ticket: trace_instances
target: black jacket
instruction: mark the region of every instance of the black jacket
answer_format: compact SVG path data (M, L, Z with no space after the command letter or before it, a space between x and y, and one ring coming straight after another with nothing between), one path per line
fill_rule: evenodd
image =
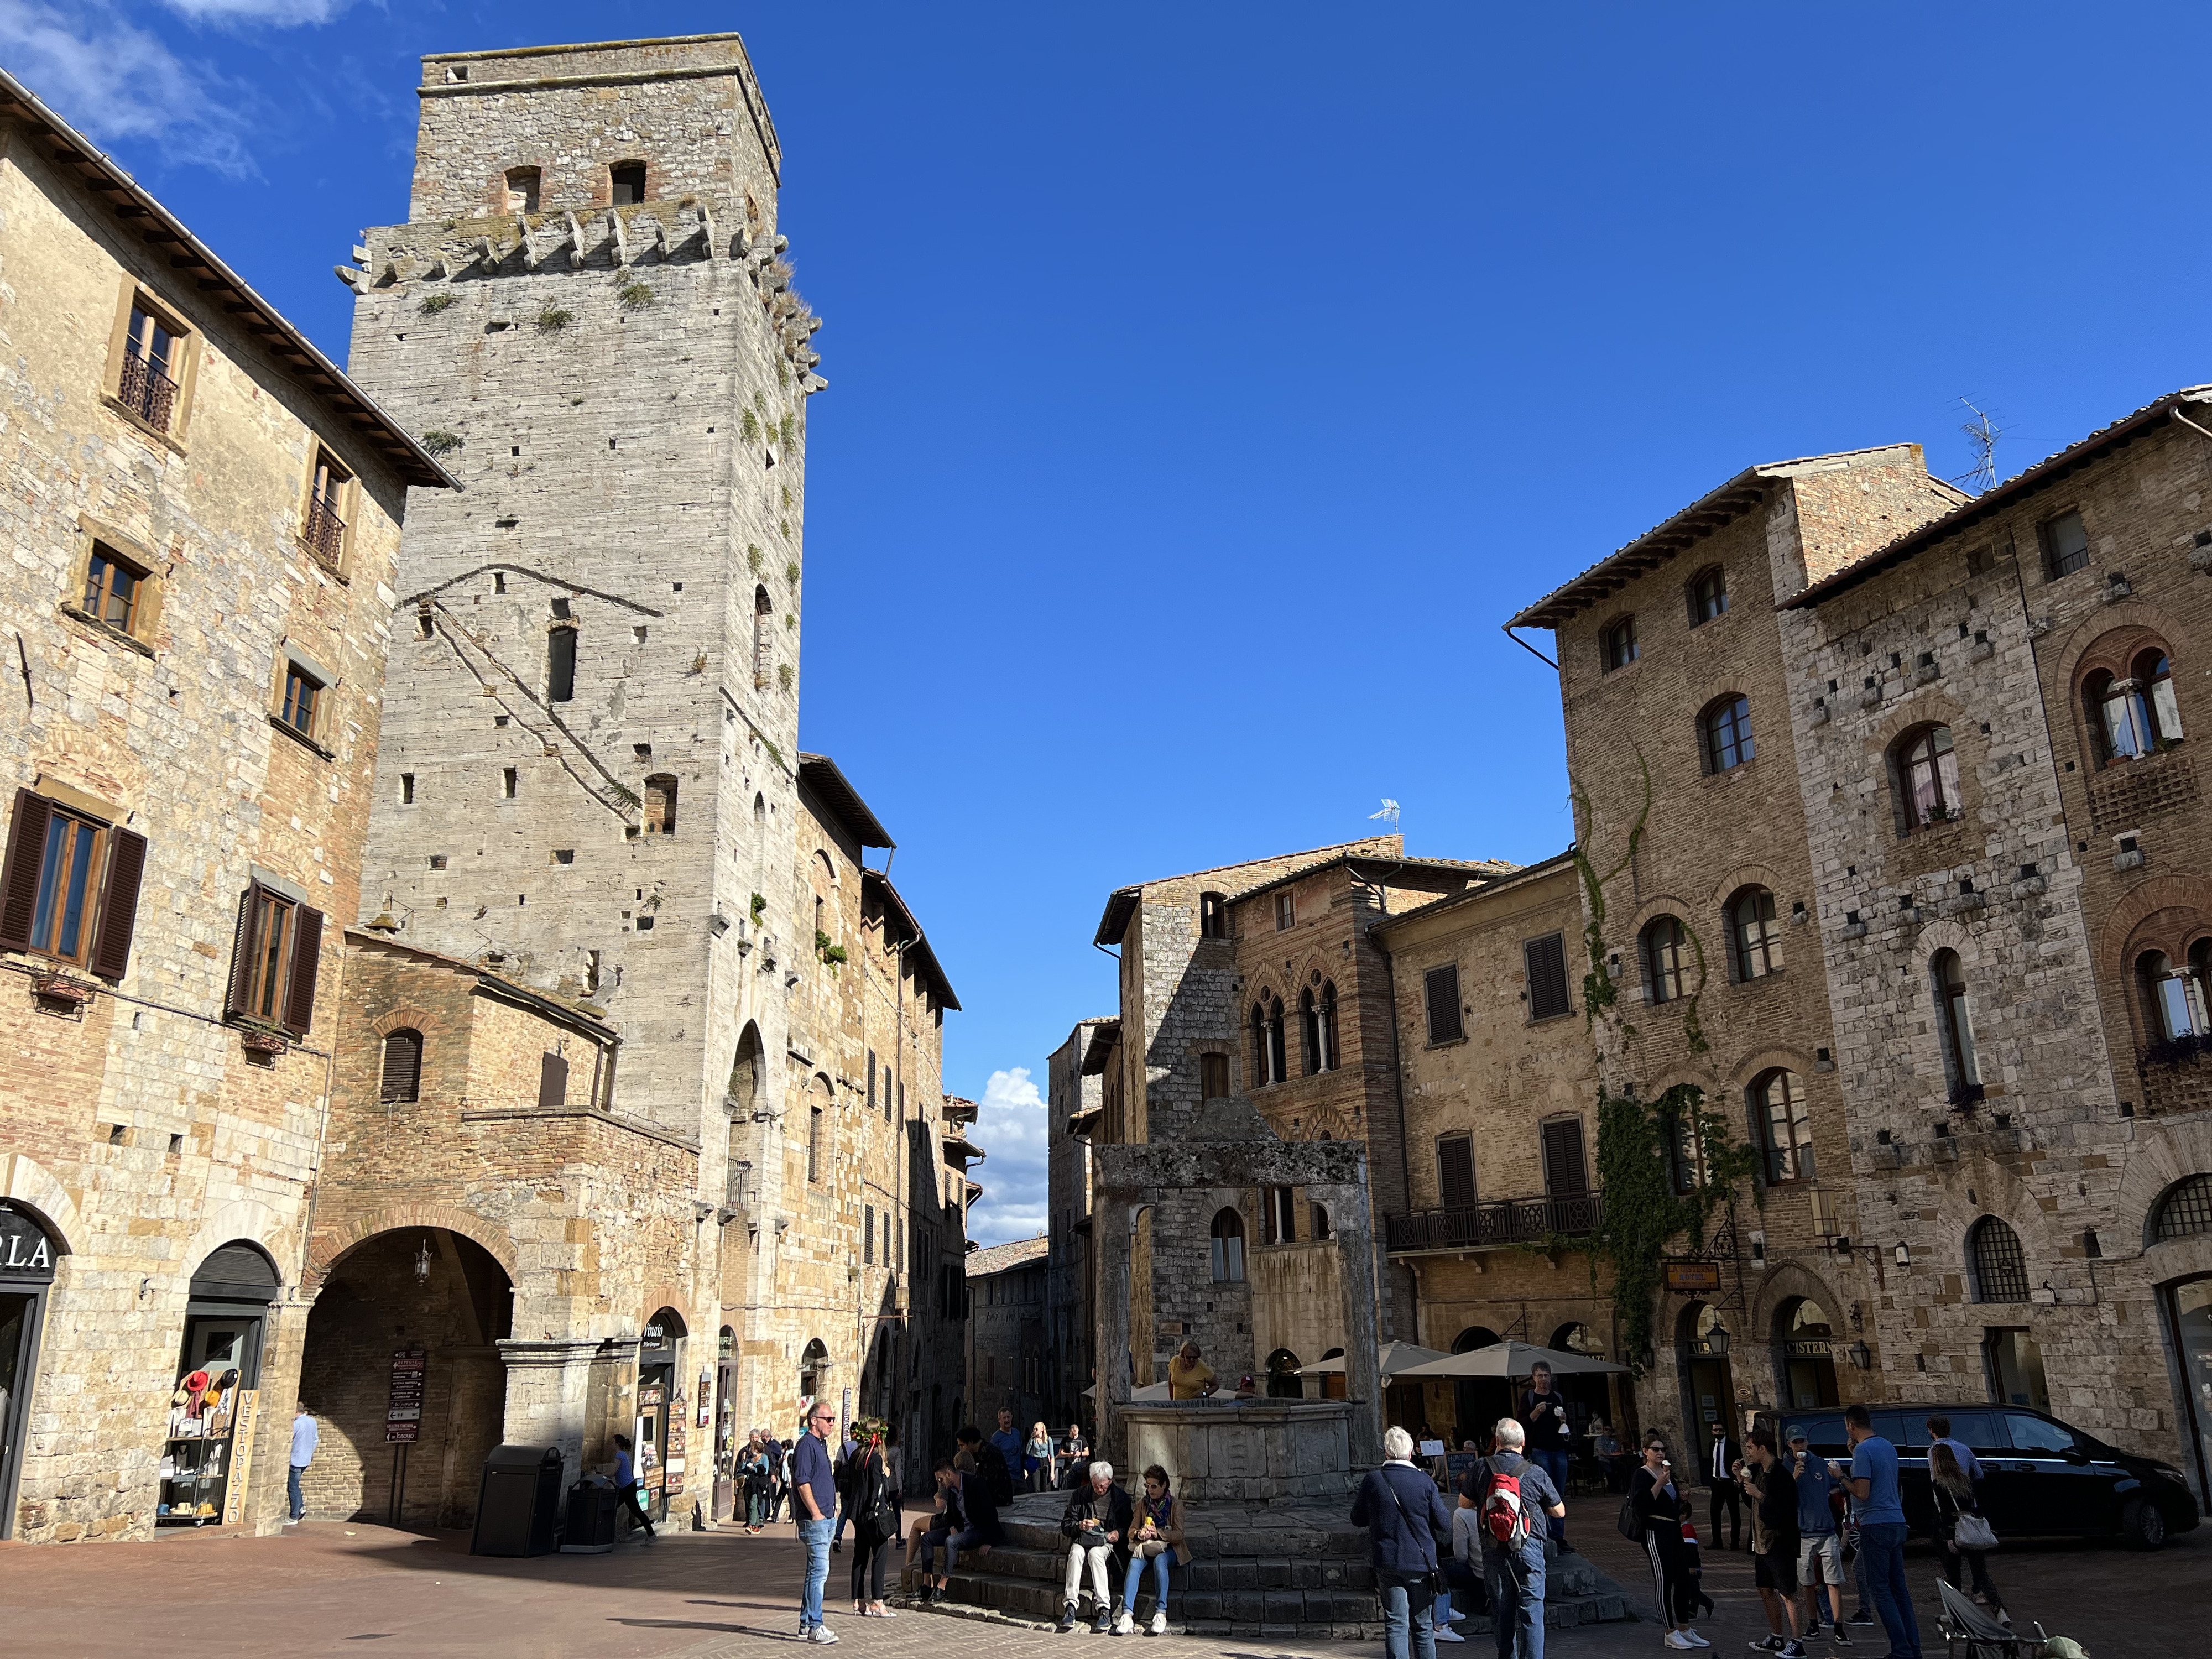
M1351 1523L1369 1529L1371 1565L1379 1571L1412 1576L1437 1569L1443 1556L1449 1553L1452 1519L1432 1479L1419 1469L1407 1464L1387 1464L1365 1474L1351 1508Z
M1086 1534L1085 1521L1092 1516L1094 1501L1105 1504L1104 1529L1119 1534L1112 1545L1117 1558L1129 1555L1129 1533L1133 1523L1133 1504L1127 1492L1115 1483L1102 1496L1094 1493L1087 1479L1071 1493L1060 1526L1063 1536L1074 1542Z
M1734 1487L1737 1482L1733 1468L1742 1455L1742 1446L1724 1432L1705 1454L1699 1478L1709 1486ZM1720 1459L1721 1474L1716 1475L1714 1465L1717 1452Z
M1674 1539L1680 1540L1680 1523L1686 1516L1679 1476L1674 1481L1675 1497L1671 1499L1665 1495L1648 1467L1638 1467L1632 1479L1629 1497L1637 1516L1644 1530L1663 1529L1671 1522Z
M1757 1507L1758 1529L1768 1553L1795 1553L1800 1539L1795 1474L1778 1458L1763 1471L1753 1471L1754 1480L1759 1484Z

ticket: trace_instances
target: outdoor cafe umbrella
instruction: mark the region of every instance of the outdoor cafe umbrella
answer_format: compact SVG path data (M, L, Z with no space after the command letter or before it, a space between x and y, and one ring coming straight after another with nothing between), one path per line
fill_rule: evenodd
M1394 1377L1412 1374L1426 1363L1448 1359L1451 1356L1402 1341L1383 1343L1378 1353L1377 1371L1386 1382ZM1295 1374L1300 1376L1342 1374L1347 1370L1344 1357L1340 1354L1297 1369Z
M1506 1340L1462 1353L1442 1356L1394 1372L1400 1380L1455 1377L1516 1378L1528 1375L1537 1363L1547 1364L1556 1376L1577 1373L1628 1374L1629 1367L1601 1358Z

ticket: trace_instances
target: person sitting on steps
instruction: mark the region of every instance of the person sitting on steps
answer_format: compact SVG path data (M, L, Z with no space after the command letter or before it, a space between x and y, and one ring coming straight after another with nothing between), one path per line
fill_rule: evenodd
M1094 1632L1103 1635L1110 1629L1112 1603L1108 1578L1109 1559L1127 1559L1133 1512L1130 1497L1115 1481L1112 1464L1095 1458L1090 1462L1088 1483L1071 1496L1060 1522L1060 1534L1068 1540L1063 1612L1058 1627L1063 1632L1073 1630L1076 1625L1079 1596L1086 1571L1096 1609Z

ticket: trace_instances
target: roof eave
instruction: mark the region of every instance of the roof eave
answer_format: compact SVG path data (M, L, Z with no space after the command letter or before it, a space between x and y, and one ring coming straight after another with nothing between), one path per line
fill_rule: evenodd
M799 757L800 777L840 818L863 847L894 848L896 844L830 757L802 751Z

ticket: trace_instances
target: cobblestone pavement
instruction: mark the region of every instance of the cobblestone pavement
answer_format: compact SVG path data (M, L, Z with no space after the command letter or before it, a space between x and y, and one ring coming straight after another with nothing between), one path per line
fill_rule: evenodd
M55 1659L192 1651L247 1659L381 1652L389 1656L531 1655L535 1659L713 1659L765 1654L794 1644L800 1552L787 1528L761 1535L677 1534L611 1554L498 1560L468 1556L466 1534L414 1534L359 1523L311 1522L273 1539L206 1533L130 1545L0 1548L0 1652ZM2212 1596L2212 1526L2148 1557L2106 1546L2006 1546L1991 1565L2023 1627L2030 1618L2082 1640L2095 1659L2200 1659ZM848 1554L833 1557L828 1607L851 1659L1036 1659L1098 1638L1058 1635L915 1611L888 1623L850 1616ZM1379 1653L1379 1644L1211 1640L1122 1638L1149 1659L1353 1659ZM1740 1650L1765 1628L1744 1557L1710 1556L1706 1582L1720 1611L1705 1628L1719 1651ZM1557 1659L1606 1659L1660 1652L1658 1626L1646 1622L1583 1627L1550 1634L1547 1650ZM1592 1514L1576 1540L1626 1589L1649 1597L1636 1553ZM1918 1552L1908 1558L1913 1588L1933 1614L1933 1559ZM1877 1632L1860 1631L1856 1655L1877 1659L1884 1648ZM1480 1639L1439 1653L1489 1659L1491 1646ZM1923 1626L1931 1654L1942 1653L1930 1616Z

